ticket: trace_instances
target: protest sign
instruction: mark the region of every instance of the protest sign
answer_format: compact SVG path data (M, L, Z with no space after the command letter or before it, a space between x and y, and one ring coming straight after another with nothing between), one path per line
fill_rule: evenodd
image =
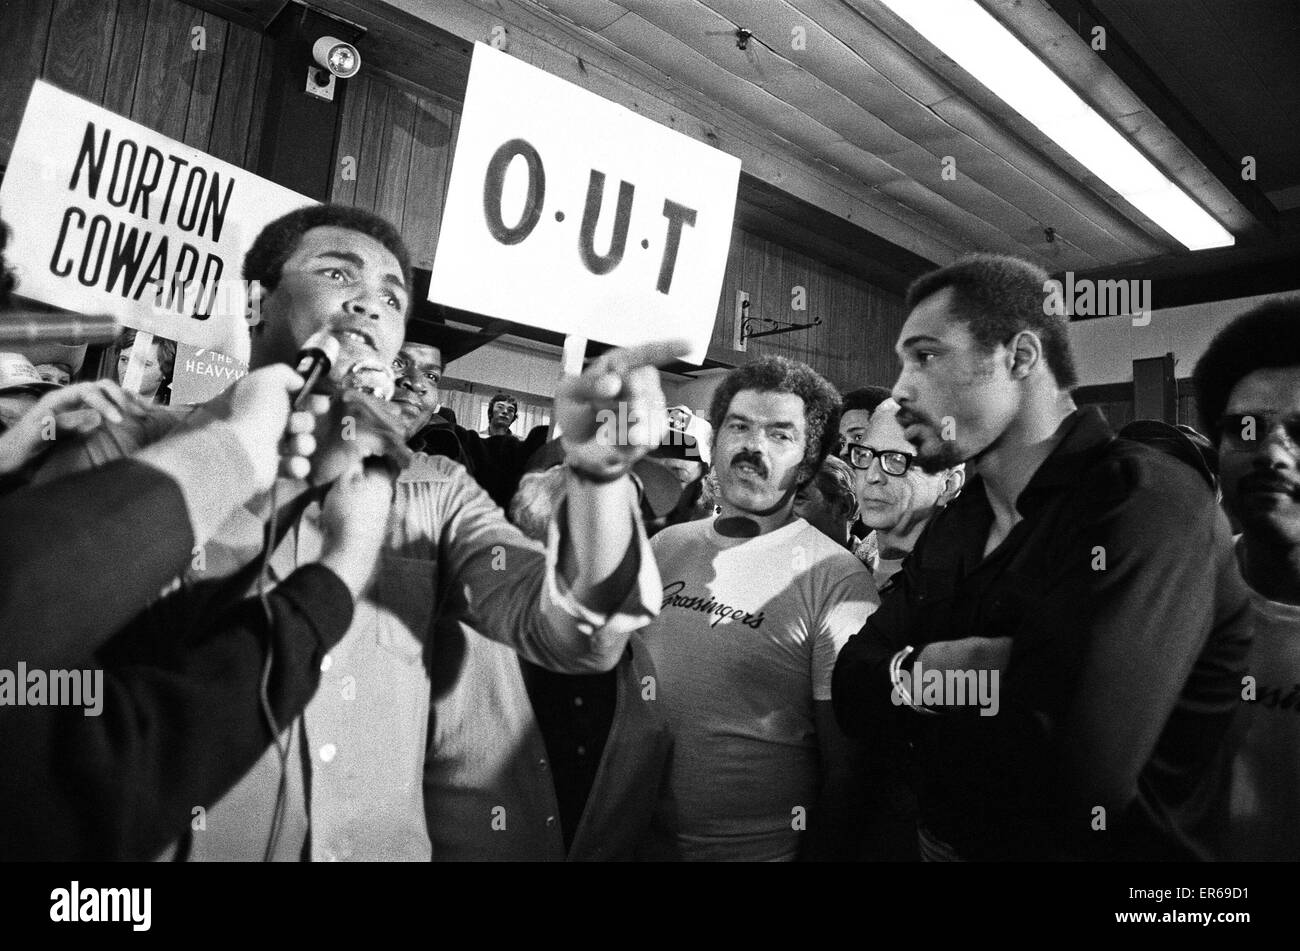
M716 314L731 234L741 161L481 43L476 44L430 284L429 300L477 313L619 345L676 337L691 340L690 361L703 360Z
M38 80L31 91L0 193L0 208L14 231L6 256L17 272L20 294L74 312L110 312L128 327L247 359L248 343L244 288L239 279L243 256L264 225L311 200Z
M247 363L216 351L196 347L178 342L171 385L171 405L187 405L203 403L218 395L248 372Z

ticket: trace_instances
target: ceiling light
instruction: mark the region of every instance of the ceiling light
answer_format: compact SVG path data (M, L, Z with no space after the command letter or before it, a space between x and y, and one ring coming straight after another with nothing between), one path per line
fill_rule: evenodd
M1195 200L1157 168L1115 128L1072 90L1059 76L974 0L879 0L935 46L1186 247L1195 250L1234 245L1235 238Z

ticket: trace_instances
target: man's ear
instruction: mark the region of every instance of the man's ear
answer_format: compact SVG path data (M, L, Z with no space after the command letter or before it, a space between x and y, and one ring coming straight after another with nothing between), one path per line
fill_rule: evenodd
M250 327L258 327L260 332L264 327L262 310L265 300L270 294L260 281L255 280L248 283L246 297L246 321Z
M943 487L937 501L938 506L946 506L957 498L965 484L965 474L964 465L959 465L946 471L943 476Z
M1016 334L1008 345L1012 358L1010 373L1013 379L1020 380L1026 378L1034 368L1043 364L1044 358L1042 341L1035 332L1025 329Z

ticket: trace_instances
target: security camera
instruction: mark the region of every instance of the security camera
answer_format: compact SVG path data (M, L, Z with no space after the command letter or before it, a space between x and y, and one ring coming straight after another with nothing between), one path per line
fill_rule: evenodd
M312 50L313 59L321 68L341 79L351 78L360 71L361 60L357 47L331 36L322 36L314 44Z

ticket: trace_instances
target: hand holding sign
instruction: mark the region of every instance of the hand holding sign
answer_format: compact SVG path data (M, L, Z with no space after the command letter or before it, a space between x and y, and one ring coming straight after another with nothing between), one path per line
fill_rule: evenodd
M561 428L567 463L572 469L597 481L609 481L622 475L662 440L666 426L665 402L656 367L679 358L690 350L689 341L673 340L611 350L595 360L581 376L563 382L556 396L556 421Z

